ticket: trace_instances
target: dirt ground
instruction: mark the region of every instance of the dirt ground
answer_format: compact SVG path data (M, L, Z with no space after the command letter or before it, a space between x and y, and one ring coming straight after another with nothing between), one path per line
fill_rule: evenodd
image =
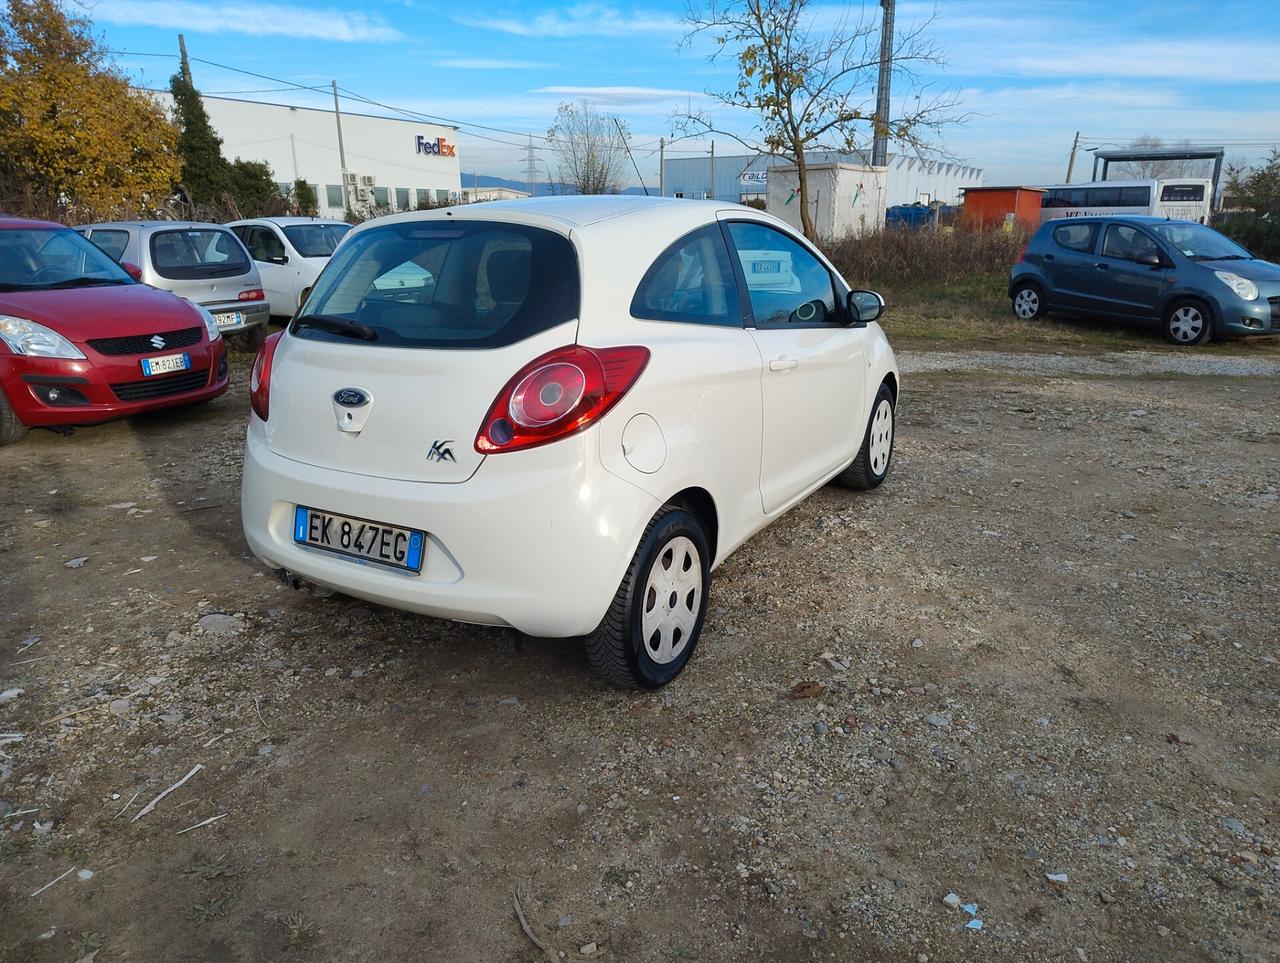
M237 512L247 358L238 358L234 391L207 407L57 435L41 431L0 454L0 959L19 961L322 960L548 960L519 929L511 895L518 886L529 927L559 958L622 961L1280 960L1280 379L935 371L905 376L891 479L873 494L822 490L730 558L717 574L702 644L682 678L661 693L622 693L595 681L572 642L515 643L509 633L432 621L339 597L321 600L281 586L248 555ZM139 819L144 806L199 765L199 771Z

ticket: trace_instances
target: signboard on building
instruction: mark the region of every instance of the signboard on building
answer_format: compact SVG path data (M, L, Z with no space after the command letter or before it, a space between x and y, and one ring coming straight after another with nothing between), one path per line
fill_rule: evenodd
M429 141L421 135L417 135L415 141L415 152L419 154L434 155L450 157L456 156L456 145L447 143L442 136Z
M744 192L755 193L767 193L768 175L767 169L757 171L743 171L740 176L740 187Z

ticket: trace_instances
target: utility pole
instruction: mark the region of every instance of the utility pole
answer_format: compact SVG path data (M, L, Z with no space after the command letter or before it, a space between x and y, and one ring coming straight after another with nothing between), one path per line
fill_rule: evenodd
M715 199L715 144L713 139L710 146L710 189L706 195L711 199Z
M1072 182L1072 177L1074 165L1080 141L1080 132L1077 130L1070 154L1066 177L1066 183L1069 184Z
M528 138L528 143L526 157L526 186L531 196L537 196L537 186L536 181L537 175L536 166L536 162L532 137L531 133Z
M348 173L343 140L339 102L336 80L331 80L334 102L334 108L343 190L344 207L352 210L351 195L348 180Z
M659 172L660 178L660 196L665 197L665 137L660 137L659 155L660 161L660 168Z
M893 55L895 0L880 0L880 4L883 8L877 100L873 129L873 144L871 166L886 166L891 106L890 101L890 92L893 63Z
M188 84L193 86L193 83L189 64L184 35L180 33L178 36L178 43L180 51L180 71L184 81Z

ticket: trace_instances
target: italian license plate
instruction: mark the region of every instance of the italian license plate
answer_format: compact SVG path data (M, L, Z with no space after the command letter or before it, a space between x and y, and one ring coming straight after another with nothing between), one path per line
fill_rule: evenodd
M188 353L180 353L169 355L142 359L140 363L144 376L151 376L185 370L191 367L190 357Z
M419 531L296 505L293 532L294 543L315 547L338 554L358 562L374 562L414 573L421 572L425 547L425 533Z
M220 313L214 314L214 318L216 325L220 328L241 325L244 321L244 315L240 312L231 312L227 313Z

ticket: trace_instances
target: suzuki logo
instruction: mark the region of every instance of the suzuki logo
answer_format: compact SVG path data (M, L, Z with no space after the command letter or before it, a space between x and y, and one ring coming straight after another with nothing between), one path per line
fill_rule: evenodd
M159 335L155 335L150 338L150 343L155 350L163 349L167 343L164 338Z
M359 408L367 404L370 400L368 394L357 388L350 387L337 390L333 396L334 402L338 405L349 408Z
M446 439L433 442L428 451L426 457L428 461L437 461L441 462L448 461L457 462L454 454L449 446L453 443L454 439Z

